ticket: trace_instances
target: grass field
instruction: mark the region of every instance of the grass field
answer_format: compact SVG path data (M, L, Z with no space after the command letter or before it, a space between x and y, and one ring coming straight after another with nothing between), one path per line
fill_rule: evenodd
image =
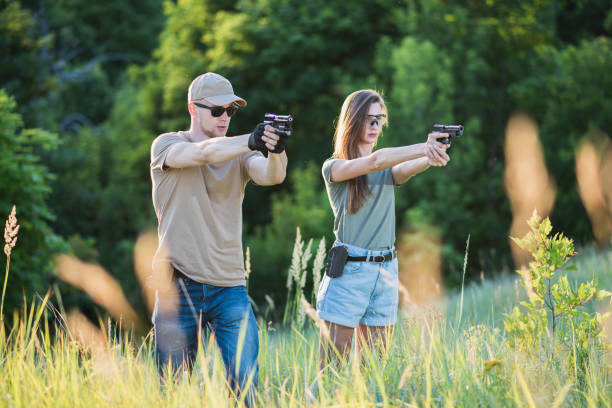
M606 355L593 349L586 371L580 375L565 364L565 355L571 351L558 344L552 359L544 338L534 345L534 353L526 355L507 346L502 316L525 297L523 288L515 283L518 275L507 276L468 285L463 292L463 305L460 291L449 293L442 303L421 311L411 308L403 311L393 337L392 345L383 359L366 351L360 360L353 355L347 362L331 367L312 385L318 373L317 358L318 338L311 321L307 321L305 328L274 328L260 321L261 346L257 405L287 407L318 406L352 407L363 406L426 406L493 407L520 406L541 407L612 406L612 361L606 359ZM108 322L102 322L103 331L87 323L76 312L53 319L52 296L48 295L8 317L0 334L0 405L4 407L89 407L96 406L191 407L216 407L235 406L236 402L225 386L223 365L214 345L204 344L193 373L161 389L153 359L151 337L137 338L115 329L108 330ZM612 289L612 251L598 251L586 248L574 261L579 268L571 277L577 281L589 279L596 273L601 288Z

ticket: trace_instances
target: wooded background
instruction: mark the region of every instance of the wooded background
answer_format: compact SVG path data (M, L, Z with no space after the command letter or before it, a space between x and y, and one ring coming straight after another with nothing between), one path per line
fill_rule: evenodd
M99 263L119 281L130 303L143 312L144 303L133 265L134 242L142 232L156 230L149 171L150 144L159 133L189 128L186 98L188 84L198 74L213 70L230 79L236 93L249 102L232 120L228 134L249 133L267 112L290 113L295 117L295 131L288 146L289 165L287 181L276 188L248 186L244 203L244 244L250 248L252 271L248 289L257 304L268 294L278 303L284 301L286 277L297 225L306 239L325 236L328 247L333 240L332 215L320 173L322 162L331 155L335 123L345 96L360 88L374 88L384 93L391 121L378 146L396 146L423 142L433 123L464 124L466 133L450 149L451 163L445 168L432 168L396 190L398 244L411 257L415 237L425 236L437 245L444 285L451 287L460 284L466 238L470 235L468 279L514 269L508 238L512 223L534 208L550 216L554 226L581 244L608 245L612 226L612 156L609 135L612 124L612 5L609 0L559 1L545 0L517 1L367 0L356 2L325 0L161 1L1 0L0 9L0 214L7 215L14 203L22 229L13 255L8 286L8 309L57 283L66 304L93 311L88 295L56 279L52 261L58 252L68 252L87 262ZM517 140L520 159L512 158L507 145ZM511 118L519 118L519 136L512 138ZM536 138L520 139L524 125ZM576 167L580 157L590 171ZM590 156L580 155L590 145Z

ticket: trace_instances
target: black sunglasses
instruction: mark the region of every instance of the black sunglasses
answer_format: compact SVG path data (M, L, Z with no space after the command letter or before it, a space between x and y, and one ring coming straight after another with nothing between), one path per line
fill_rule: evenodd
M369 122L370 126L374 126L374 124L378 125L380 120L383 119L383 121L386 117L386 114L367 114L368 118L367 121Z
M195 106L196 106L210 110L213 117L218 117L222 116L224 112L227 112L228 117L232 117L239 110L238 106L234 104L226 108L225 108L221 106L208 106L197 102L193 102Z

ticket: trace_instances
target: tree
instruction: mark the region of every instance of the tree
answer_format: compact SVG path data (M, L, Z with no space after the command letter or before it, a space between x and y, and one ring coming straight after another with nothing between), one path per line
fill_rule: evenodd
M510 94L519 106L540 119L540 132L543 144L555 149L546 149L547 164L557 181L559 194L552 219L558 226L581 241L592 240L592 233L582 204L578 195L573 192L577 191L574 158L574 153L580 141L601 132L610 136L612 127L612 118L609 113L612 109L612 79L608 73L609 67L612 63L612 43L609 38L602 37L561 48L549 47L543 48L532 63L533 75L518 82L510 88Z
M18 243L11 256L11 273L9 277L7 297L7 309L20 305L24 293L29 297L34 292L42 293L45 289L47 281L52 275L51 259L55 253L68 249L65 241L51 229L50 222L54 220L54 214L46 203L46 199L51 191L49 184L54 177L40 161L38 151L55 149L58 145L57 135L38 129L23 129L22 117L17 112L16 101L0 88L0 213L4 219L9 213L13 205L16 205L20 226Z
M503 0L474 3L448 1L410 2L398 13L405 37L401 41L385 40L379 44L377 72L390 78L387 90L391 124L383 140L385 145L397 145L422 141L434 122L449 121L465 124L464 138L456 140L450 152L452 160L446 169L432 169L410 181L405 189L410 192L398 194L398 209L403 210L410 208L429 217L429 221L441 229L445 243L454 249L445 253L445 272L460 270L463 242L469 233L472 238L472 254L468 271L497 270L509 261L506 237L511 216L503 185L504 129L511 114L517 110L529 110L538 119L543 119L544 109L532 110L532 106L554 105L562 93L551 93L554 83L536 79L542 76L539 72L558 72L559 63L543 50L561 47L556 24L561 15L567 17L565 2L516 2ZM573 158L573 154L556 149L546 149L547 161L553 169L553 175L562 186L556 209L568 223L576 220L568 215L567 200L579 204L577 196L570 191L574 188L573 166L560 156ZM580 112L582 120L575 121L577 113L565 110L547 118L562 118L579 123L593 119L594 110ZM593 94L593 100L607 99L601 90L610 88L602 79L584 80L580 85L601 89ZM576 236L576 229L557 220L561 227ZM560 182L558 173L557 165L565 169ZM584 212L582 218L580 229L588 225ZM594 65L603 67L607 61L606 57ZM543 138L546 130L544 123L541 130Z
M0 3L0 88L3 88L16 99L20 112L29 116L45 115L45 112L36 112L36 108L40 107L39 102L44 95L52 90L54 86L53 76L48 67L43 61L41 54L44 45L36 31L36 21L30 12L22 7L18 1L9 0Z

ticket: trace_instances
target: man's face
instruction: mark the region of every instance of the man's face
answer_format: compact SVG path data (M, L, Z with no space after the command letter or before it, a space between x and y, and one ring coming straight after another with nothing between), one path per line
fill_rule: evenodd
M195 109L197 124L202 132L209 138L220 137L224 137L227 132L231 118L230 118L225 110L221 116L215 117L213 116L210 109L199 107L194 105ZM194 102L197 102L212 107L219 106L209 103L205 98ZM232 106L234 104L230 103L222 106L225 108Z

